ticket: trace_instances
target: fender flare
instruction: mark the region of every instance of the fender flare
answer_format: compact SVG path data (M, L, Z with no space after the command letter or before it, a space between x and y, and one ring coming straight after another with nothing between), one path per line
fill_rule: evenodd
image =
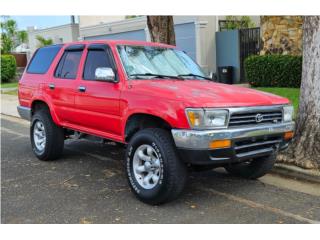
M32 108L33 105L35 101L39 101L43 102L48 106L50 113L51 116L55 124L60 125L60 121L56 114L54 110L54 108L50 102L45 96L41 95L36 95L31 99L31 103L30 107Z
M160 119L167 123L167 124L173 128L175 127L177 123L176 122L174 118L168 118L168 115L163 114L159 114L159 112L149 111L140 109L135 109L135 111L132 111L128 112L122 120L122 128L121 130L122 136L126 136L125 135L126 128L129 118L136 114L143 114L159 118Z

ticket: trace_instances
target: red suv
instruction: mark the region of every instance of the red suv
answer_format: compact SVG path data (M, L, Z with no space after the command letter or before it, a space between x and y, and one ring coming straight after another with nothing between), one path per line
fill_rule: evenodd
M253 179L261 177L271 169L275 161L277 152L287 147L293 136L294 124L292 120L293 109L288 100L278 96L257 91L252 89L213 82L194 61L183 52L172 46L156 43L129 41L85 41L73 43L48 46L38 49L29 64L19 83L19 102L18 110L22 118L31 120L30 135L33 152L40 160L52 160L62 156L65 139L71 136L84 137L91 135L126 144L126 170L130 186L139 199L150 204L160 204L174 199L182 192L187 179L188 169L209 169L222 166L231 174Z

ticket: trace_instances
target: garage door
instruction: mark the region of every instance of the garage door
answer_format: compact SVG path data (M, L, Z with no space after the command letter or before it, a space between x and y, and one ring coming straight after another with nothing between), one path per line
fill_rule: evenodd
M192 23L188 23L175 25L176 42L177 48L184 51L194 60L196 60L196 46L195 29L195 25L193 21Z
M130 31L118 33L95 36L86 37L83 39L88 40L106 40L110 39L117 40L132 40L145 41L146 39L145 31L143 30L137 30L133 31Z

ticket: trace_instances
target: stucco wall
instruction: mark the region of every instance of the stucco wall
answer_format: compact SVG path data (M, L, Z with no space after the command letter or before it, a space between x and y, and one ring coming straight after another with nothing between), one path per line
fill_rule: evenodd
M216 53L215 32L218 31L217 16L198 16L196 23L196 36L197 50L196 48L197 54L197 60L201 67L208 72L216 72Z
M120 16L108 16L90 15L81 15L83 16L79 16L79 26L80 28L97 25L105 23L108 23L123 20L125 19L125 15Z
M50 38L53 40L54 44L70 42L75 41L77 41L79 37L79 28L78 24L65 24L67 25L63 25L55 27L37 30L33 28L28 28L28 44L32 55L38 47L38 41L35 37L39 35L47 39Z

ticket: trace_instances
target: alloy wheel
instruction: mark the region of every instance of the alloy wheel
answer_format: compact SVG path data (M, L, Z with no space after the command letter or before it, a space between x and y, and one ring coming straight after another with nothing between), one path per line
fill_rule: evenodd
M151 189L155 187L158 183L161 175L162 169L160 162L159 156L155 149L151 146L147 144L143 144L136 149L133 159L133 170L135 178L141 187L145 189Z
M44 151L46 142L46 134L44 125L42 121L38 120L37 120L34 125L33 132L33 136L34 144L37 150L40 152Z

